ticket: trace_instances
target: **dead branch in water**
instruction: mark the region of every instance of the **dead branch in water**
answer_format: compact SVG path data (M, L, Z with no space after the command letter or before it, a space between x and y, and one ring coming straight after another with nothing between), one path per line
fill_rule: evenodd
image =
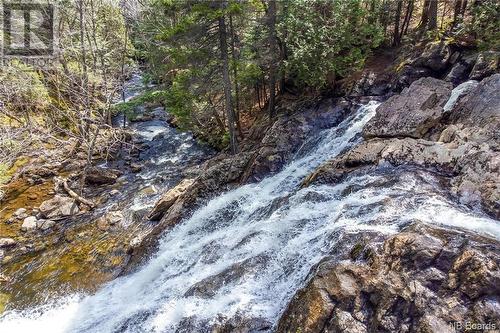
M62 183L64 189L70 196L71 197L77 201L88 206L92 209L95 208L96 204L89 200L79 195L70 188L67 182L67 179L63 178L61 178L55 182L59 182Z

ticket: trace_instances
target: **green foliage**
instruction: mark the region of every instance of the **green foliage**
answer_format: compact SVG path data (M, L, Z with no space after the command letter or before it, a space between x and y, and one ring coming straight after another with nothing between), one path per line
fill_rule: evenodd
M190 88L189 84L191 77L191 71L185 71L176 75L176 76L170 87L165 93L165 103L169 112L173 114L177 118L179 126L182 128L189 128L191 112L194 108L196 99Z
M378 46L382 40L381 30L376 21L369 18L371 14L362 4L361 0L344 1L340 0L317 0L313 1L297 0L290 3L288 10L280 28L294 33L287 33L286 40L291 55L285 63L286 70L294 74L300 86L311 86L320 88L326 85L330 78L343 77L362 66L371 49Z
M482 1L479 1L472 9L473 18L468 27L476 37L479 48L484 49L489 49L500 50L500 2L496 0L486 0Z
M151 90L144 93L140 95L135 97L128 101L119 103L113 106L112 109L113 114L117 114L122 113L126 115L128 119L134 119L136 115L135 112L136 108L145 104L163 104L166 99L166 92L162 90Z
M7 183L10 178L8 174L8 168L6 164L4 163L0 163L0 185Z

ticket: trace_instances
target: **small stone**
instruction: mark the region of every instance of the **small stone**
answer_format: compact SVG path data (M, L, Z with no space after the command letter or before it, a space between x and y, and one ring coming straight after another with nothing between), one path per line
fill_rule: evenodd
M109 192L110 197L111 196L114 196L120 193L120 191L116 189L113 189L113 190Z
M0 238L0 248L2 248L11 247L16 245L16 241L14 239L10 238Z
M53 228L55 224L55 222L51 220L40 220L42 221L38 221L37 226L39 229L44 230L44 231Z
M107 219L107 220L110 225L113 225L121 221L122 221L123 217L122 213L118 211L117 211L109 213L106 217Z
M135 163L131 163L130 167L132 171L132 172L136 173L141 171L143 166L141 164Z
M138 194L141 195L147 196L150 195L157 193L157 191L154 185L150 185L140 190Z
M96 222L97 226L98 229L102 231L107 231L110 227L110 226L107 222L105 216L98 218Z
M39 208L40 212L44 217L49 218L62 217L74 215L79 213L79 209L74 199L67 197L59 196L55 196L55 197L42 203Z
M39 197L35 194L29 194L28 197L28 199L33 200L35 200Z
M117 211L113 211L101 217L96 221L98 229L103 231L107 231L110 227L111 226L123 220L123 215L121 212Z
M28 211L24 208L20 208L18 209L14 212L13 216L17 217L21 215L26 213Z
M19 220L23 220L29 216L27 213L23 213L17 216L15 217Z
M137 248L142 242L142 240L140 236L137 236L135 237L131 240L129 244L132 249Z
M30 217L25 218L21 227L21 230L24 231L28 231L35 230L37 227L37 221L36 217L32 216L28 216Z

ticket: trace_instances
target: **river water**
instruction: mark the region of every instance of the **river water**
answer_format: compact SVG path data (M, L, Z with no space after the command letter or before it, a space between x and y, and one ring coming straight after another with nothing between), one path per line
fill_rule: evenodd
M125 127L131 134L131 142L125 143L120 150L117 158L99 161L98 166L119 169L123 174L115 184L89 187L85 195L100 204L95 210L58 221L54 230L39 231L32 233L20 233L21 221L10 224L4 224L4 215L0 215L0 237L14 237L20 244L11 251L28 246L38 252L33 255L29 253L20 255L7 263L0 264L0 274L8 278L8 282L0 281L0 313L3 308L5 298L8 298L7 309L19 309L34 305L64 294L78 291L92 292L104 282L114 278L120 271L119 267L125 261L128 244L136 237L148 232L153 225L143 217L152 208L163 192L174 186L184 177L183 172L193 166L197 166L215 153L212 149L199 143L191 133L179 131L167 122L168 115L162 107L138 110L148 116L147 121L127 122ZM11 214L19 208L27 208L29 213L33 206L39 206L41 201L51 198L46 196L37 201L22 200L30 190L35 190L39 193L46 193L53 188L53 183L48 181L42 185L25 186L5 204L6 211ZM134 74L125 86L125 101L143 93L146 87L143 83L140 74ZM109 212L117 212L124 216L120 222L106 230L101 230L96 226L97 219ZM112 120L115 126L123 126L123 115L118 115ZM141 170L132 172L129 163L137 164ZM6 227L10 233L5 235Z
M356 113L334 128L322 131L299 151L293 161L280 172L257 183L246 185L218 196L196 211L187 219L163 235L157 253L135 273L113 280L94 294L73 294L31 309L6 311L0 318L0 332L203 332L220 323L237 318L253 321L264 331L271 331L294 293L304 284L311 268L327 255L334 253L343 239L368 232L392 234L414 221L453 228L500 238L500 227L498 222L477 211L472 211L453 200L442 186L439 177L423 170L382 166L372 173L354 175L336 185L317 185L301 188L300 184L315 168L361 140L360 133L364 125L375 113L378 103L372 102L360 107Z

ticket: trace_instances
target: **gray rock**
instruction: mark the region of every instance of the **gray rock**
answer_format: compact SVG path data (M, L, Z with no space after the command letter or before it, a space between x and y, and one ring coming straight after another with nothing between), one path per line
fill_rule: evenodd
M37 228L45 231L46 230L53 228L55 225L55 221L49 220L38 220L37 224Z
M445 78L445 81L450 82L456 85L464 81L467 77L470 70L470 67L463 63L456 63L452 68Z
M17 243L14 239L10 238L0 238L0 248L3 248L15 246Z
M39 207L40 213L44 218L50 219L60 217L72 216L78 213L79 209L74 199L57 195L53 198L43 202Z
M31 231L36 229L37 227L37 221L36 217L32 216L25 218L21 227L21 230L24 231Z
M186 191L188 187L192 185L194 181L193 179L184 179L177 185L165 193L159 201L155 205L151 211L148 215L148 219L152 220L156 220L161 219L179 197L181 195Z
M450 115L450 121L454 123L460 123L469 126L474 126L481 127L491 125L493 122L498 124L500 117L500 74L495 74L483 80L463 98L457 103ZM498 136L493 137L498 138Z
M443 115L443 107L446 103L451 93L451 83L428 77L417 80L408 88L404 89L401 94L391 97L378 108L375 116L366 125L362 134L367 138L380 137L404 137L423 138L427 131L438 123Z
M13 214L13 216L17 217L19 216L23 216L21 215L26 214L27 210L24 208L20 208L16 210Z
M117 179L122 173L118 170L113 169L98 167L93 167L89 169L86 178L86 182L89 184L101 185L106 184L111 184L115 183Z
M434 71L440 72L445 70L447 67L451 57L451 52L450 48L446 43L442 42L436 42L434 43L429 43L423 52L418 58L413 61L413 65L416 66L426 67Z
M500 258L499 254L500 244L492 239L470 235L466 239L461 232L449 231L416 223L407 227L400 233L381 241L376 238L364 246L357 261L341 260L335 257L327 258L311 271L309 280L305 287L298 291L279 320L276 332L455 332L449 322L499 322L500 315L497 296L500 289L498 283Z

